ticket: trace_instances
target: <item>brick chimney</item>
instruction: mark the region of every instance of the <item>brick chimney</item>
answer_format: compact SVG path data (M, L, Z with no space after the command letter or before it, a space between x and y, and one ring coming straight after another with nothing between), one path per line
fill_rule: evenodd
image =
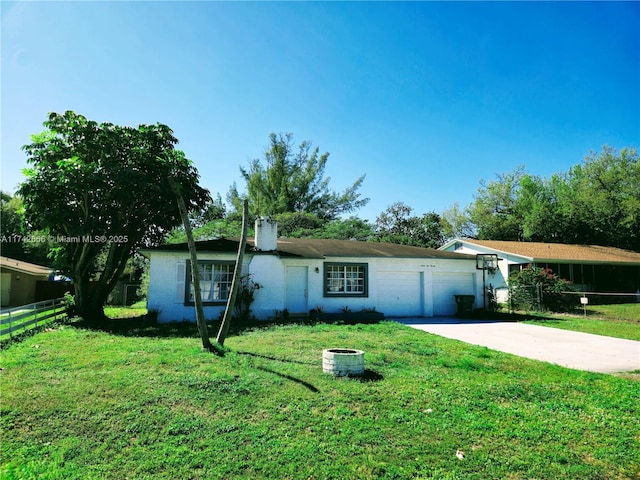
M256 219L255 226L255 246L258 251L275 251L277 248L277 222L267 217L260 217Z

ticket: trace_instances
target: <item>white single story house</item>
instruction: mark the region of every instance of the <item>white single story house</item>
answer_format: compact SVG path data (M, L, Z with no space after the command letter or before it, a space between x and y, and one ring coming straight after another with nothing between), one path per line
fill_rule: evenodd
M441 251L474 255L483 254L496 254L498 258L498 268L494 273L486 272L486 285L491 284L497 291L498 301L503 302L507 300L508 279L510 274L529 265L534 265L545 268L549 268L563 279L571 281L575 290L581 292L626 293L632 296L640 290L640 253L623 249L593 245L579 245L533 242L501 241L466 239L457 238L440 247Z
M256 220L256 237L248 240L243 263L243 275L251 274L251 280L260 285L251 308L253 314L260 319L272 318L275 312L286 310L291 315L307 315L313 308L327 313L373 309L389 317L432 316L453 316L458 309L453 295L475 295L475 307L482 306L482 275L475 269L475 256L464 254L395 244L344 240L277 238L277 222L266 218ZM150 261L150 275L147 308L158 312L158 322L195 321L190 259L187 243L160 246L141 251ZM216 319L224 309L230 288L240 239L209 240L196 242L201 274L201 287L206 319Z

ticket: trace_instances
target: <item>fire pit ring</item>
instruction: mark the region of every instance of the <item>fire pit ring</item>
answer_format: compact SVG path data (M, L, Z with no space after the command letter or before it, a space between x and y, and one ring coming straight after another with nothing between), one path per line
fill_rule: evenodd
M336 376L362 376L364 373L364 352L360 350L340 348L323 349L323 372L332 374Z

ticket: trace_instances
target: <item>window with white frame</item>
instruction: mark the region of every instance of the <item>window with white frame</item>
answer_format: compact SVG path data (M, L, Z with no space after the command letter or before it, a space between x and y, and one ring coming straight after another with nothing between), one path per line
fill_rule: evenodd
M226 302L231 291L231 286L233 278L234 262L218 261L199 261L201 297L204 304L221 304ZM194 303L195 295L190 262L187 262L187 276L186 281L188 286L186 290L187 294L184 302L190 304Z
M368 292L368 279L367 264L361 263L340 263L328 262L324 264L324 296L367 296Z

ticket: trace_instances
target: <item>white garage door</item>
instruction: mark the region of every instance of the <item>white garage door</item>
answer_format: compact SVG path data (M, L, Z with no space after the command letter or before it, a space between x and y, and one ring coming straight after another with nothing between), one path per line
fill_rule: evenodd
M457 307L453 296L458 294L465 295L476 295L474 287L474 274L470 273L439 273L433 272L433 304L434 316L445 316L456 315Z
M423 315L423 286L422 277L420 272L379 272L377 284L377 300L376 309L388 316L419 316Z

